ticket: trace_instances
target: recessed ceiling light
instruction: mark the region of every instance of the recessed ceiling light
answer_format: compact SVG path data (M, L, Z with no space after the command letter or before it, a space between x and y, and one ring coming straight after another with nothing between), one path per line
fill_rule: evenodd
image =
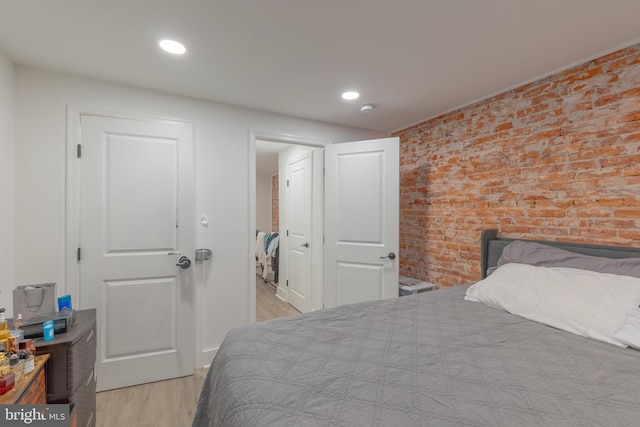
M352 91L347 91L342 94L342 98L346 100L353 100L357 99L360 95L358 92Z
M179 55L183 54L187 51L184 45L174 40L166 39L159 42L159 46L164 50L169 53Z

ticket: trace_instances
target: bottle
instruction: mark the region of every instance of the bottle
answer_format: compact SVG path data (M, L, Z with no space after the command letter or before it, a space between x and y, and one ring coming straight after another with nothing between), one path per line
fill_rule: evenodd
M13 343L17 347L11 349L16 351L13 352L17 353L18 347L17 349L18 342L24 339L24 332L22 328L25 323L21 316L20 312L13 321L13 327L11 331L11 337L14 341Z
M6 393L14 387L15 381L15 375L11 372L10 368L8 364L4 366L0 366L0 396Z
M8 328L7 322L4 315L5 309L6 308L0 308L0 330L7 330Z
M13 328L15 330L22 330L23 325L24 327L25 322L22 318L22 317L21 313L18 313L15 320L14 319Z
M7 353L5 346L2 344L0 344L0 368L3 366L9 366L9 360L8 356L10 356L10 353Z
M52 340L54 337L54 324L52 320L48 320L43 323L43 337L45 341Z
M10 367L11 371L14 375L15 382L20 381L24 375L24 361L19 358L18 354L13 353L10 357Z
M4 314L5 309L0 307L0 343L5 349L9 347L10 335L10 331L7 327L7 323Z
M19 358L23 361L24 365L24 373L25 375L31 372L35 369L34 361L35 357L31 354L29 350L25 349L21 349L18 353Z

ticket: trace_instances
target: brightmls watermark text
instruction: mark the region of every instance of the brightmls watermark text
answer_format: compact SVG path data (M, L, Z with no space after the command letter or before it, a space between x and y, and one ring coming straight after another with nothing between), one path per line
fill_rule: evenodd
M70 405L66 404L38 405L21 405L15 404L13 405L2 405L0 408L0 425L5 426L25 426L48 427L70 427L70 416L69 409Z

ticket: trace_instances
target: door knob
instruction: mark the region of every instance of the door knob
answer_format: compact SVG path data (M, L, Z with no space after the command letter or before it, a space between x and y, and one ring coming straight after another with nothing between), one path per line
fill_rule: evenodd
M307 248L310 246L308 242L304 242L306 243L299 245Z
M181 256L179 259L177 264L175 265L178 266L182 269L187 269L189 268L191 264L191 260L186 256Z
M396 254L394 252L390 252L387 256L381 256L380 259L384 259L388 258L388 259L392 260L396 258Z

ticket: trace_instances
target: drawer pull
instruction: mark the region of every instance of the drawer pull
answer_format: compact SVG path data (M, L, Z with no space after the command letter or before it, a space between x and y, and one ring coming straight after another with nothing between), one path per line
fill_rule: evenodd
M92 339L95 333L95 329L93 327L87 336L84 342L88 344Z

